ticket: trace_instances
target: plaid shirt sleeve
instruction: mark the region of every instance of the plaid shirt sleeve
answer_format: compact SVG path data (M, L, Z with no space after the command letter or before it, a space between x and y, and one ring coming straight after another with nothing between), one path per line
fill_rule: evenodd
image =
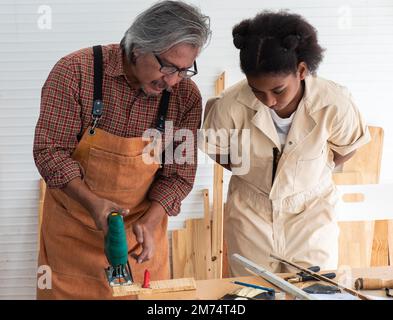
M79 93L78 82L67 59L62 58L54 67L50 73L42 89L41 98L40 115L36 126L34 139L33 154L36 165L41 175L46 182L49 188L61 188L74 178L83 176L82 169L78 162L74 161L71 156L78 142L77 137L81 129L81 120L80 118L81 108L78 103L79 97Z
M191 94L185 104L188 107L184 114L179 127L174 127L174 135L178 129L188 129L191 134L192 131L192 139L187 139L184 136L182 141L175 141L173 144L173 164L164 163L163 167L159 174L151 186L149 193L149 198L160 203L164 208L169 216L175 216L179 214L182 200L187 196L192 189L195 177L197 166L197 131L200 127L201 123L202 105L202 101L200 93L195 84L191 82L192 86ZM183 164L179 163L177 154L181 149L182 159L187 159ZM186 154L186 150L193 150L193 154Z

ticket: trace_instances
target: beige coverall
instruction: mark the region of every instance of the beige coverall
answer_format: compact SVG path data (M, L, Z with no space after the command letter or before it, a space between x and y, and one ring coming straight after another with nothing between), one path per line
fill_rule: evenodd
M316 77L308 76L305 80L305 91L297 110L283 151L268 108L254 96L245 79L224 91L221 96L209 100L210 108L205 118L203 129L211 129L218 130L224 128L228 139L218 139L205 133L202 147L208 154L231 154L230 129L250 129L250 170L246 174L232 175L229 187L224 222L224 232L227 243L231 276L250 275L243 267L229 259L233 253L237 253L274 272L285 272L289 270L269 257L271 252L304 266L318 265L323 269L336 269L338 262L338 228L334 208L337 199L332 177L334 166L332 149L341 155L345 155L370 141L369 132L361 115L353 102L347 89L331 81ZM273 148L277 148L282 154L277 166L273 183ZM242 154L248 150L243 146Z

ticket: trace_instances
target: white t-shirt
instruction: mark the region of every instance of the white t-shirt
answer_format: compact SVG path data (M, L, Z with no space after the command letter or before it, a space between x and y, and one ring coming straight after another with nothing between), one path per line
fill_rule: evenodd
M284 148L289 130L293 121L294 116L296 112L292 113L290 117L288 118L283 118L279 117L275 111L271 109L269 109L272 119L277 131L280 142L282 149Z

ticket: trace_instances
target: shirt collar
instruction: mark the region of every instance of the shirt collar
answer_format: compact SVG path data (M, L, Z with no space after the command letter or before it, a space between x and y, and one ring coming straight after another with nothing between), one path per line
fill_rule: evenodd
M125 77L125 74L123 66L123 53L121 48L118 44L113 46L113 50L109 50L109 60L106 68L105 71L106 74L113 77L116 77L124 75Z
M325 81L315 76L310 75L305 78L305 90L302 99L300 103L304 103L308 112L310 114L315 112L325 107L332 100L327 93ZM237 97L237 101L248 107L257 111L264 107L267 108L264 104L257 99L248 84L246 79L240 82L240 89Z

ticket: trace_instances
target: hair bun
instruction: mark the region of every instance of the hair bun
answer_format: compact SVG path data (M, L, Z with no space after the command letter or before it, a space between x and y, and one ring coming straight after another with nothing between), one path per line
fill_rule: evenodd
M288 35L282 40L282 44L281 44L283 48L289 51L294 51L298 46L300 41L299 36L295 35Z
M238 49L243 49L245 47L246 37L242 35L238 34L235 34L233 37L233 42L234 46Z
M236 48L239 49L243 49L245 46L246 41L249 30L250 22L250 20L244 20L233 28L232 32L233 38L233 42Z

